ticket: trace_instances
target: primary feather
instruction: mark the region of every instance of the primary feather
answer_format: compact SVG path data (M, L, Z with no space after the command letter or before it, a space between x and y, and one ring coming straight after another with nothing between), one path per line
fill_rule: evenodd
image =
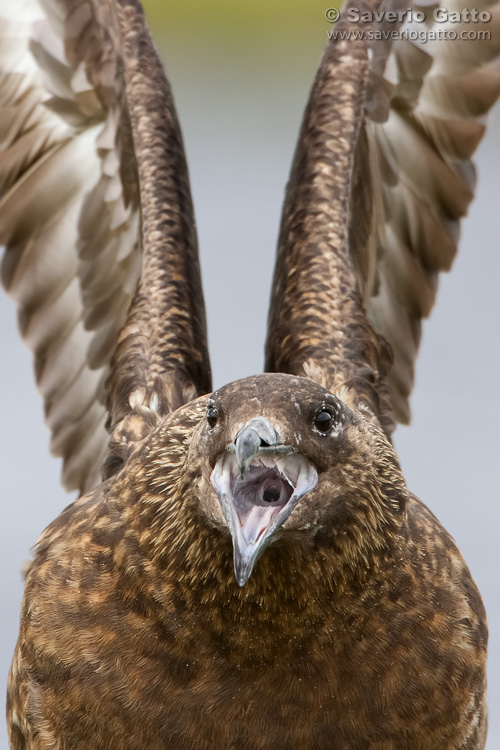
M455 256L460 220L472 199L475 180L471 157L484 132L483 117L500 94L500 72L491 62L500 52L499 6L486 2L477 9L491 15L491 21L481 25L481 32L491 34L489 41L459 38L468 23L427 23L425 30L442 36L421 46L411 35L422 33L422 24L410 18L400 24L401 38L391 44L382 34L399 29L394 23L359 24L366 38L341 38L354 28L348 13L361 10L351 2L335 28L337 43L328 45L310 94L285 199L272 296L266 355L266 369L305 375L350 399L353 406L365 402L390 431L396 421L407 422L415 359L420 341L421 319L429 315L435 299L439 271L448 270ZM400 3L380 3L379 11L401 11ZM462 10L460 2L446 6L449 14ZM451 30L458 38L445 39ZM365 11L373 14L373 5L367 5Z
M52 433L52 451L64 457L63 482L68 489L88 490L100 481L102 465L107 451L109 467L123 460L122 454L143 433L137 413L133 430L120 422L133 410L148 409L153 395L161 403L161 415L211 388L194 222L182 143L163 70L141 21L131 28L126 42L131 48L128 67L124 65L117 13L112 4L87 2L49 3L45 15L35 1L25 4L22 22L15 2L2 8L4 48L12 54L4 57L0 90L4 131L0 190L1 244L7 246L2 265L3 284L19 306L21 332L34 352L37 384L45 400L46 418ZM130 112L144 123L135 130L148 140L148 154L137 158L130 125ZM141 80L141 55L157 66L155 77ZM110 414L113 445L123 443L117 455L107 449L106 406ZM111 360L115 351L117 363L110 379ZM141 274L145 293L137 285ZM141 168L145 178L138 183ZM137 323L141 335L133 333ZM145 194L140 207L140 190Z

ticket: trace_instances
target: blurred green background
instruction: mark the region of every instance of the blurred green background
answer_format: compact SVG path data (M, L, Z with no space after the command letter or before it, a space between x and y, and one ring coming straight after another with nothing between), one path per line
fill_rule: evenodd
M144 5L151 28L170 72L176 72L180 64L194 67L202 77L218 66L226 69L228 74L244 73L251 80L251 70L257 78L275 79L285 86L294 74L302 81L310 82L326 39L326 32L331 27L325 18L327 0L305 2L277 0L267 3L263 0L252 2L227 2L223 0L207 3L200 0L175 5L159 0L146 0Z
M209 3L204 0L193 0L180 4L168 3L163 0L146 0L143 4L152 26L187 36L192 34L194 40L207 39L206 30L210 36L210 45L218 38L237 45L241 43L250 47L258 40L269 39L272 43L276 43L276 33L285 30L287 34L295 34L296 42L301 45L305 44L321 30L323 24L326 29L325 13L326 7L339 7L336 3L327 5L324 0L310 0L306 3L301 0L271 0L254 0L250 2L216 0Z

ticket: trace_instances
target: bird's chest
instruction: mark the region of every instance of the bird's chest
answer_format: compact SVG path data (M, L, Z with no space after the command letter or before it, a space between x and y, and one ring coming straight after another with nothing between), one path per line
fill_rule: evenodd
M335 621L331 623L320 627L306 621L300 629L279 630L279 623L268 622L266 627L242 628L241 624L215 631L209 624L199 622L196 629L182 621L169 628L152 628L139 639L131 639L121 661L121 675L117 675L117 684L122 693L126 683L130 726L138 734L127 736L129 750L146 746L151 750L174 746L187 750L219 749L264 750L277 748L329 750L377 748L376 741L390 741L399 721L401 731L408 732L408 716L401 715L399 702L406 669L391 657L387 640L380 637L375 621L359 633L354 623ZM415 666L407 659L405 667L415 674ZM387 748L407 748L406 744L397 745L387 744Z
M345 744L344 740L354 732L359 735L359 718L367 713L362 674L354 672L330 650L326 650L321 657L304 647L277 649L271 658L263 643L263 656L224 649L214 649L199 641L186 651L171 647L149 664L149 677L141 660L141 673L134 678L130 670L126 679L134 679L133 692L141 698L136 703L138 725L147 732L137 743L138 749L146 739L150 749L168 748L175 739L175 746L187 750L270 750L278 747L293 750L355 748L354 744Z
M234 622L223 611L215 624L202 617L171 619L168 624L142 623L140 632L130 629L121 639L120 659L108 671L99 711L110 711L110 722L121 703L128 719L126 733L120 739L120 748L158 750L175 746L184 750L273 750L277 747L292 750L429 750L435 747L456 747L442 743L460 722L463 709L455 691L446 688L457 679L468 680L461 660L456 660L456 644L449 642L449 654L430 621L401 609L400 614L375 605L311 620L292 621L269 618ZM110 702L112 676L114 680L115 700Z

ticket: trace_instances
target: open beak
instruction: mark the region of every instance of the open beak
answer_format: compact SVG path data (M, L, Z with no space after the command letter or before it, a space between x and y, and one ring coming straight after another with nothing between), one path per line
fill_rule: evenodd
M269 543L272 535L290 514L300 498L317 484L317 472L313 465L294 448L283 444L278 433L266 418L259 417L251 420L238 432L234 440L219 458L210 478L216 491L233 540L235 574L239 585L244 586L250 577L255 563Z

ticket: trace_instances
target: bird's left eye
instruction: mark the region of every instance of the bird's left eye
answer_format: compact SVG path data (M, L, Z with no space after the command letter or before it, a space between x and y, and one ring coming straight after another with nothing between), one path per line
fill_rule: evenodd
M317 414L314 420L314 425L317 430L322 433L327 433L331 429L333 421L332 415L327 410L323 410Z
M209 406L207 410L207 420L210 427L213 428L216 426L218 420L219 414L217 408L213 406Z

